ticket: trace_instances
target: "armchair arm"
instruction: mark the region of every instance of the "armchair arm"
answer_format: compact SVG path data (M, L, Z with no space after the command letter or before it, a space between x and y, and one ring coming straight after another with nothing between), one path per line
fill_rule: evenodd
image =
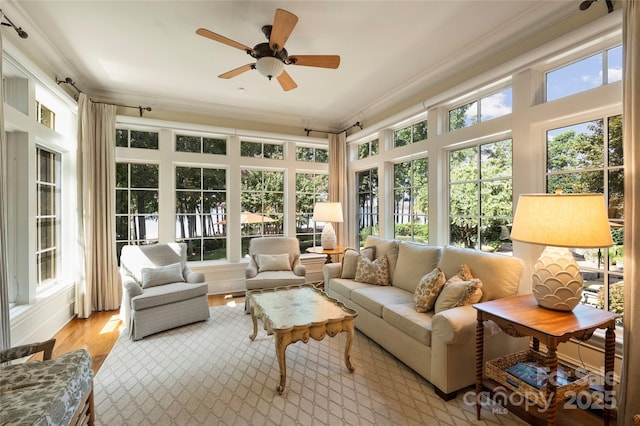
M306 266L300 261L300 257L298 256L297 256L294 261L292 267L292 269L295 275L304 277L306 274Z
M56 339L51 339L46 341L14 347L0 351L0 364L25 357L39 352L43 352L43 360L48 360L52 358L52 354Z
M185 265L184 269L184 273L185 279L187 283L204 283L205 281L205 277L204 273L200 272L193 271L188 265Z
M245 271L245 277L248 278L253 278L257 275L258 271L258 266L253 257L251 255L249 262L249 263Z

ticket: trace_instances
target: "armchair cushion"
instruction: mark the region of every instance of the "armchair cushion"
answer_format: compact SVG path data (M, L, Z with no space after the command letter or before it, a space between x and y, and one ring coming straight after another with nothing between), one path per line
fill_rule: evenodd
M142 282L142 288L148 288L161 285L178 282L185 282L182 270L183 268L181 262L168 265L151 268L141 268Z
M289 255L288 253L284 253L280 254L257 254L258 265L259 267L258 272L273 271L291 271L291 265Z

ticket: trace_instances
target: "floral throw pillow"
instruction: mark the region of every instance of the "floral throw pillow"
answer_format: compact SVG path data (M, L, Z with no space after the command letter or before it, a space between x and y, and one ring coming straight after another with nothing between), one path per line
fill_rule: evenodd
M427 312L434 308L434 306L439 295L445 284L445 275L439 268L435 268L434 270L424 275L420 280L416 288L414 295L414 299L416 311L422 313Z
M386 255L384 255L372 261L362 254L358 259L355 276L354 280L360 282L376 285L380 285L385 286L389 284L389 267Z
M475 278L467 281L462 281L446 282L435 303L435 312L436 314L445 310L461 306L470 305L478 302L482 296L482 282L478 279Z

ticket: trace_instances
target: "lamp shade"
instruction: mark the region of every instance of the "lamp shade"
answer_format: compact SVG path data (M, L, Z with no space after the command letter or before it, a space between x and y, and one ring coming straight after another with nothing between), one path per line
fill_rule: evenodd
M343 216L341 204L340 202L319 202L314 205L313 220L319 222L343 222Z
M525 194L520 196L513 222L511 236L512 240L548 246L576 248L593 248L608 247L613 245L604 198L602 194Z
M284 68L284 63L280 59L273 57L263 57L258 59L256 64L256 68L262 75L267 77L270 79L273 77L278 77L282 72Z

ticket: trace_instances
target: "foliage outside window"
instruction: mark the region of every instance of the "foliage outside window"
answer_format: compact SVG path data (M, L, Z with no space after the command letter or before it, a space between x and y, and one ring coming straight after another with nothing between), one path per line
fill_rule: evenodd
M248 254L249 241L254 237L284 235L284 189L285 173L281 171L268 171L244 169L241 172L241 210L245 220L241 219L242 233L242 256Z
M622 115L610 117L547 131L547 192L551 193L560 188L565 193L603 193L608 206L609 220L614 244L611 248L588 249L571 249L581 269L584 282L582 303L623 314L624 202L624 166L622 134Z
M155 164L126 163L116 163L116 238L117 256L119 260L122 246L129 244L139 245L156 243L158 239L158 226L159 166Z
M322 228L318 229L312 219L315 202L328 202L328 175L316 173L296 173L296 235L300 243L301 252L304 252L307 248L320 245Z
M194 167L176 167L175 171L176 197L176 241L187 243L187 261L200 261L226 259L226 221L227 217L226 170L222 169Z
M329 160L328 155L328 148L309 147L301 146L296 146L296 160L305 162L328 163Z
M47 107L36 100L36 121L49 128L55 131L55 113Z
M378 197L378 173L377 169L370 169L356 173L357 185L358 209L356 214L356 218L358 226L358 231L357 240L362 247L368 235L379 235L379 220Z
M449 215L450 223L449 236L450 244L458 246L494 252L511 253L510 233L512 218L512 139L484 144L449 152Z
M424 158L405 162L394 165L394 234L396 239L404 239L424 243L428 243L428 159Z
M284 159L283 144L277 144L257 142L241 141L241 145L240 149L242 157L265 158L274 159Z
M617 81L621 80L622 76L622 46L617 46L546 73L546 100L551 101Z
M512 89L510 87L501 91L473 101L453 109L449 111L449 131L454 130L470 126L480 122L486 121L512 113Z
M379 139L376 138L370 141L363 143L358 146L358 159L362 159L379 154Z
M394 131L394 147L399 147L407 145L423 140L427 139L427 120L423 120L423 121L401 129Z
M116 147L148 149L157 150L159 146L158 137L158 133L156 132L131 130L125 129L116 129Z
M36 286L39 287L52 282L56 279L58 272L58 259L60 254L58 250L59 228L60 224L59 209L60 180L59 161L59 154L37 147L36 152L36 213L35 217L37 234L36 239Z
M227 143L226 139L218 138L211 138L198 136L178 135L176 137L176 152L184 152L199 153L221 155L226 155L227 151Z

